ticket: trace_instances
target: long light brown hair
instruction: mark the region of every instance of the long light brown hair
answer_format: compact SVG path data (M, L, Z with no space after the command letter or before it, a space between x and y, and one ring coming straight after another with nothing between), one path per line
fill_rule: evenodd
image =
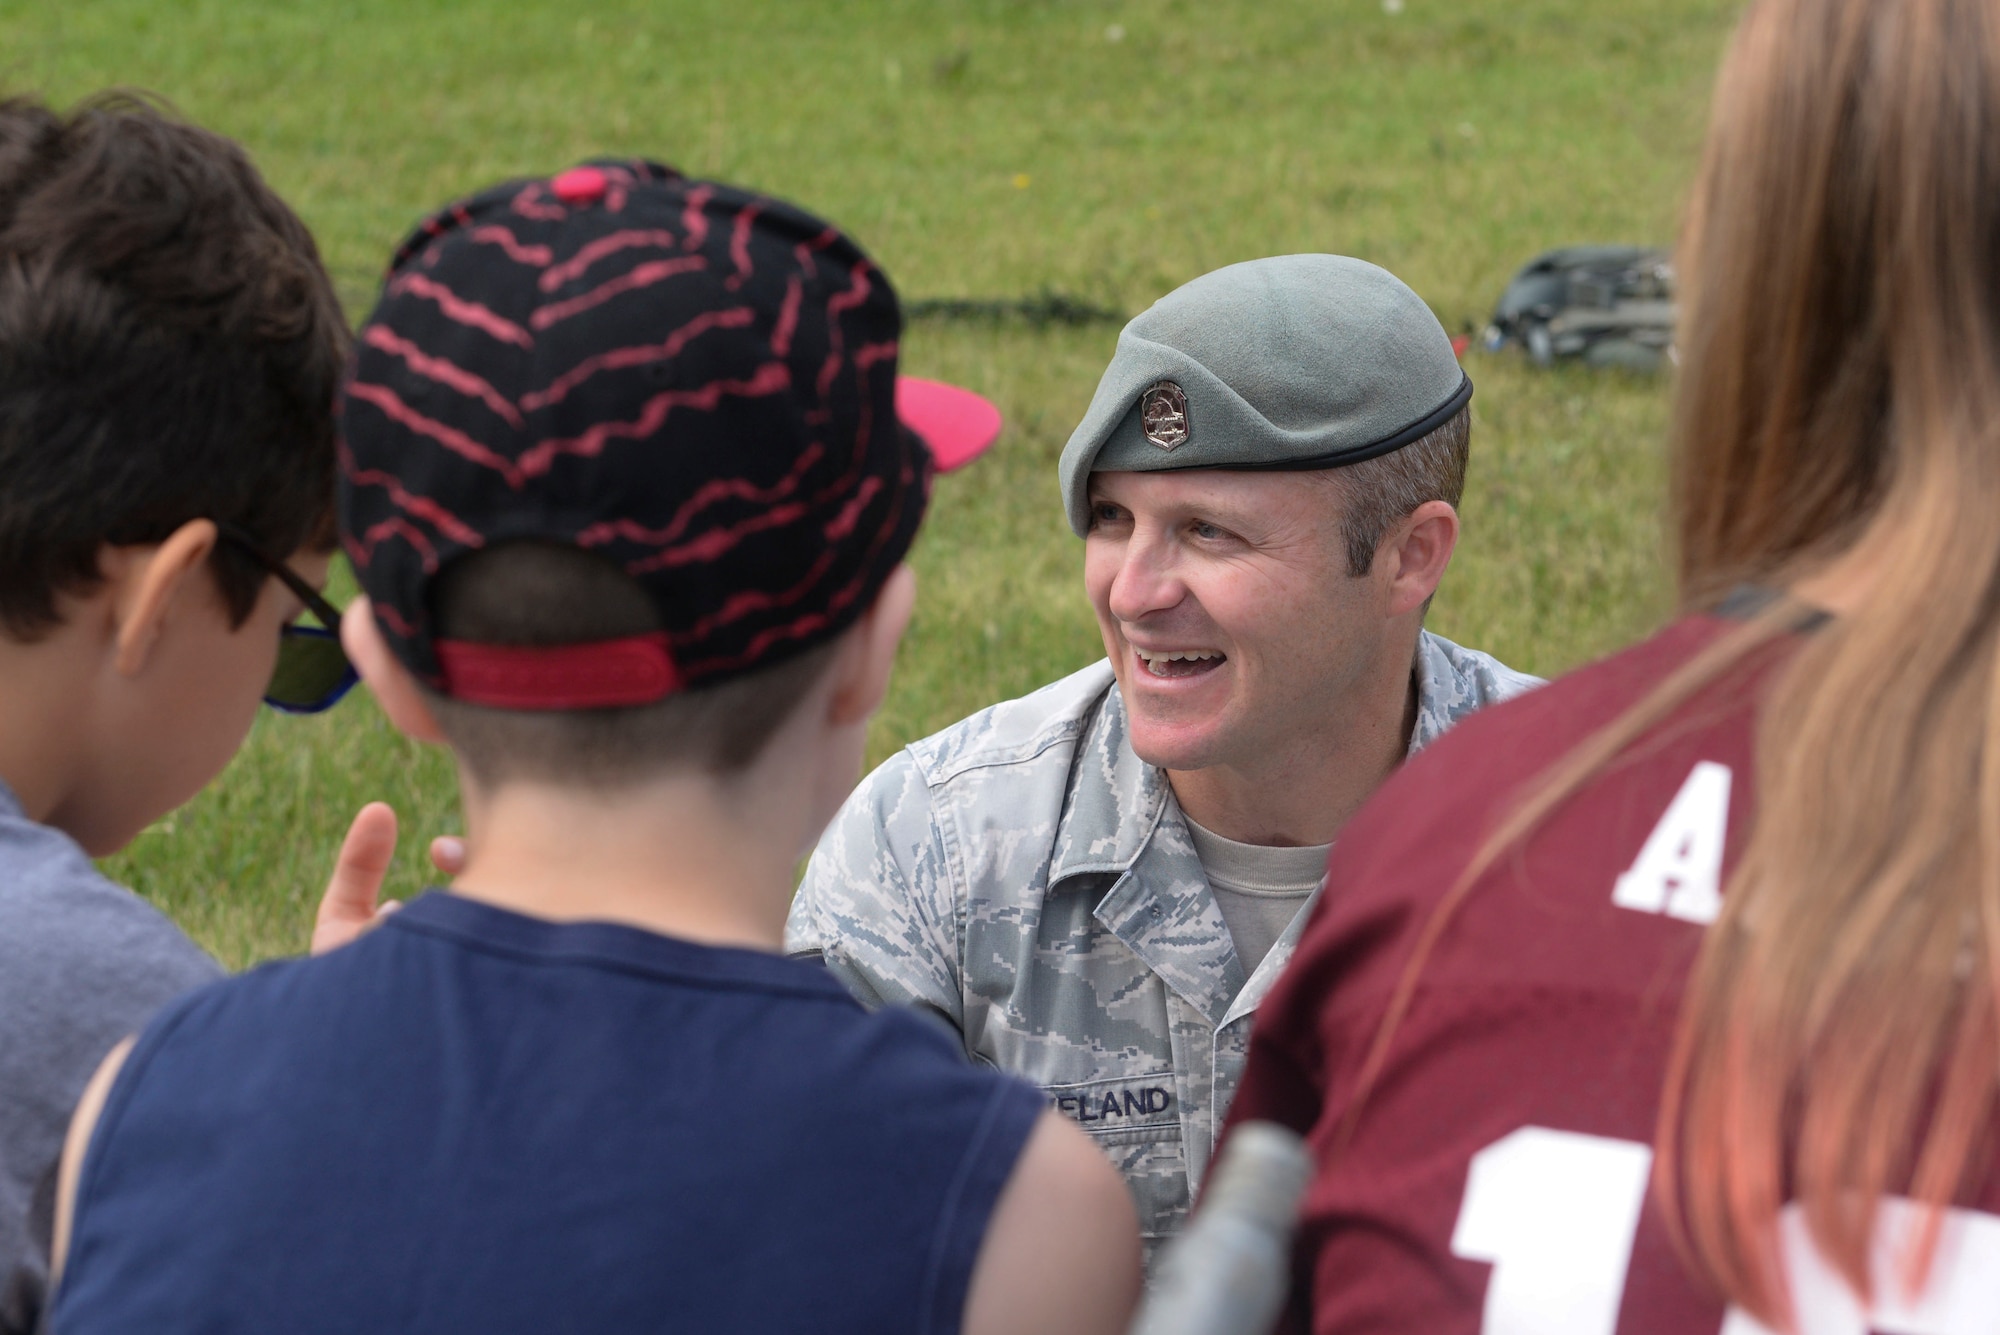
M1755 821L1686 993L1657 1130L1654 1192L1688 1261L1728 1298L1773 1326L1791 1320L1776 1239L1779 1210L1797 1200L1821 1252L1865 1296L1876 1199L1898 1191L1940 1208L1971 1193L1983 1172L2000 1070L2000 348L2000 4L1993 0L1755 0L1725 59L1681 243L1681 357L1673 451L1673 516L1681 606L1697 611L1745 581L1785 587L1848 551L1865 552L1872 576L1850 609L1806 641L1768 690L1758 723ZM1378 1074L1427 956L1471 885L1558 806L1688 698L1741 666L1798 616L1782 602L1684 666L1631 711L1556 766L1490 838L1427 925L1366 1061L1348 1132ZM1905 1261L1911 1284L1927 1273L1939 1214Z

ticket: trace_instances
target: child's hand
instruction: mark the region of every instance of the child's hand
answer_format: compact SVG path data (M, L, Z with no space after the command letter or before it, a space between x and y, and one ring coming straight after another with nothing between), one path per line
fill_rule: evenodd
M352 942L401 906L398 900L380 901L380 890L394 855L398 834L396 814L386 803L372 802L363 807L354 820L337 855L334 871L319 907L309 947L312 955L322 954ZM455 875L465 864L465 850L462 840L445 835L433 840L428 851L435 869L447 876Z

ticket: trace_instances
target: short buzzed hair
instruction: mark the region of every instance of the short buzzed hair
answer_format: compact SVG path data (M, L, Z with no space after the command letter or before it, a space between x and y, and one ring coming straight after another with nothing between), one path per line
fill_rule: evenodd
M741 676L637 706L568 710L513 710L468 703L426 690L433 715L468 772L489 786L522 779L612 789L667 771L687 768L722 778L751 766L825 670L842 640L838 638ZM655 632L661 626L652 602L639 583L604 557L566 544L534 539L503 542L463 556L442 570L428 592L439 637L483 644L541 646L587 643Z
M1456 507L1462 497L1469 453L1470 411L1468 406L1420 439L1385 455L1324 472L1341 494L1344 504L1342 527L1350 576L1368 575L1378 549L1391 527L1427 501L1442 500Z

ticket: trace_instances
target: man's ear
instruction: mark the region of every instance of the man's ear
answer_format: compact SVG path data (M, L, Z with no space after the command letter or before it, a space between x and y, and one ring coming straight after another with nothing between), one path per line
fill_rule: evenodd
M214 523L206 518L186 522L156 546L106 548L99 566L114 589L112 604L115 621L115 667L120 674L131 678L143 671L161 637L168 616L184 594L212 594L218 591L201 586L196 579L220 536Z
M347 655L393 725L413 740L443 745L446 740L414 677L389 648L372 613L372 606L366 598L356 598L343 615L340 630L341 643Z
M1460 524L1455 508L1443 500L1430 500L1417 507L1393 529L1376 556L1376 565L1388 582L1388 615L1395 617L1420 608L1431 598L1443 577L1458 540Z
M852 630L850 644L844 647L835 670L839 675L829 705L829 722L839 728L863 722L879 708L886 694L898 646L911 618L916 592L915 575L907 564L899 564L886 581L874 604Z

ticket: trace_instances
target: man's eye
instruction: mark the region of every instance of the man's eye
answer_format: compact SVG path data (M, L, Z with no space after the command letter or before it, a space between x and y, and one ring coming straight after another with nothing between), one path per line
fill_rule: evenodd
M1213 524L1203 521L1194 521L1190 527L1194 535L1204 540L1215 540L1226 536L1225 530Z
M1115 522L1122 518L1122 511L1117 505L1106 502L1098 502L1093 507L1092 515L1093 522L1106 523Z

